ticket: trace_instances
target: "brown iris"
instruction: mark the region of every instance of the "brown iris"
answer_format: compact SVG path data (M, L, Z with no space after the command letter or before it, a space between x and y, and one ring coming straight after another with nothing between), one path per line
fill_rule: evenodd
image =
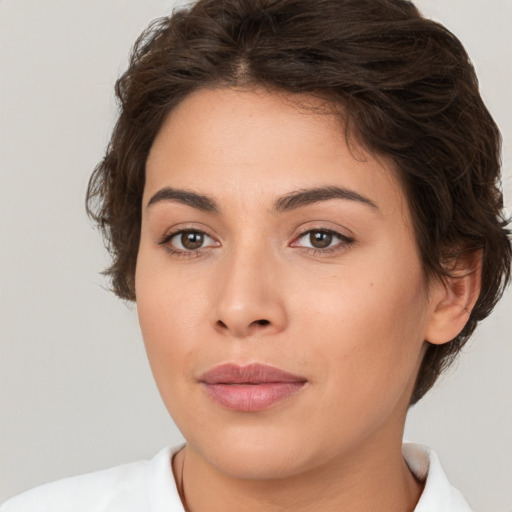
M195 250L201 247L204 241L204 234L196 231L186 231L181 234L181 242L184 248L191 250Z
M323 231L314 231L309 234L310 241L312 246L319 249L328 247L331 244L333 236L331 233Z

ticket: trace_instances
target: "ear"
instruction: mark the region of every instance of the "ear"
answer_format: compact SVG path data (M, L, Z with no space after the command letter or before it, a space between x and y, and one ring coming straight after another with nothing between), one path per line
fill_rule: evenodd
M477 251L468 255L460 256L451 267L450 277L443 279L438 279L430 285L430 296L431 312L426 331L425 339L432 344L440 345L449 342L459 334L466 324L473 308L479 296L481 288L482 260L482 251Z

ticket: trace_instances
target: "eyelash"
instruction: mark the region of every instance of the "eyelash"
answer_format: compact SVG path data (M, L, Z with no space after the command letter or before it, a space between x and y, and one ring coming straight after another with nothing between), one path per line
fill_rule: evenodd
M343 248L349 247L355 243L355 239L349 237L331 229L316 228L306 230L299 234L296 240L299 240L312 233L318 233L327 234L339 239L338 243L331 247L327 247L322 249L311 247L302 247L307 254L318 256L335 253ZM181 229L166 235L157 243L165 248L167 252L174 256L181 258L192 258L201 256L206 248L201 248L194 250L183 250L174 248L170 242L177 236L186 233L192 233L204 235L206 237L213 238L203 231L195 229ZM293 247L298 247L300 246L294 245L295 241L290 245Z
M194 250L183 250L174 248L171 244L172 239L176 237L185 233L190 233L201 234L209 238L213 238L203 231L196 229L188 228L190 229L183 229L177 230L166 235L157 243L164 247L167 252L176 257L181 258L192 258L201 256L205 249L203 248L198 249Z
M355 239L340 233L334 230L325 228L315 228L313 229L308 229L299 234L296 240L299 240L313 233L319 233L331 235L339 240L339 242L332 246L322 249L311 247L301 247L307 254L315 256L323 256L337 252L345 248L349 247L355 243ZM291 246L296 247L298 246L292 245L296 242L293 242Z

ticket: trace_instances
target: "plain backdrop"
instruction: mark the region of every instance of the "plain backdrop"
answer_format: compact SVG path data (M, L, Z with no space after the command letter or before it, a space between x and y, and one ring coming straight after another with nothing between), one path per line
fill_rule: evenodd
M153 18L170 13L174 4L171 0L0 0L0 225L1 229L0 340L0 502L13 494L51 480L152 456L159 448L182 440L159 397L146 361L135 312L106 291L107 284L99 273L109 261L99 238L84 213L84 196L89 174L102 155L115 118L114 81L126 65L128 53L137 35ZM512 295L510 289L492 316L484 322L455 367L411 413L406 428L406 439L431 445L437 451L452 482L462 490L477 511L512 512ZM483 95L504 135L504 187L509 208L512 201L512 2L508 0L423 0L416 2L425 14L443 22L463 41L477 68Z

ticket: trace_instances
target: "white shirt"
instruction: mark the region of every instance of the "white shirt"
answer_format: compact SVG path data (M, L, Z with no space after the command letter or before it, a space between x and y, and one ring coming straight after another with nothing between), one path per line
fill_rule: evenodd
M0 512L184 512L177 490L171 467L171 458L182 446L171 448L165 448L150 460L131 463L92 473L64 479L35 488L10 499L0 507ZM409 468L420 480L425 481L425 488L414 512L471 512L471 509L458 490L449 483L434 452L421 445L406 443L403 447L403 456Z

